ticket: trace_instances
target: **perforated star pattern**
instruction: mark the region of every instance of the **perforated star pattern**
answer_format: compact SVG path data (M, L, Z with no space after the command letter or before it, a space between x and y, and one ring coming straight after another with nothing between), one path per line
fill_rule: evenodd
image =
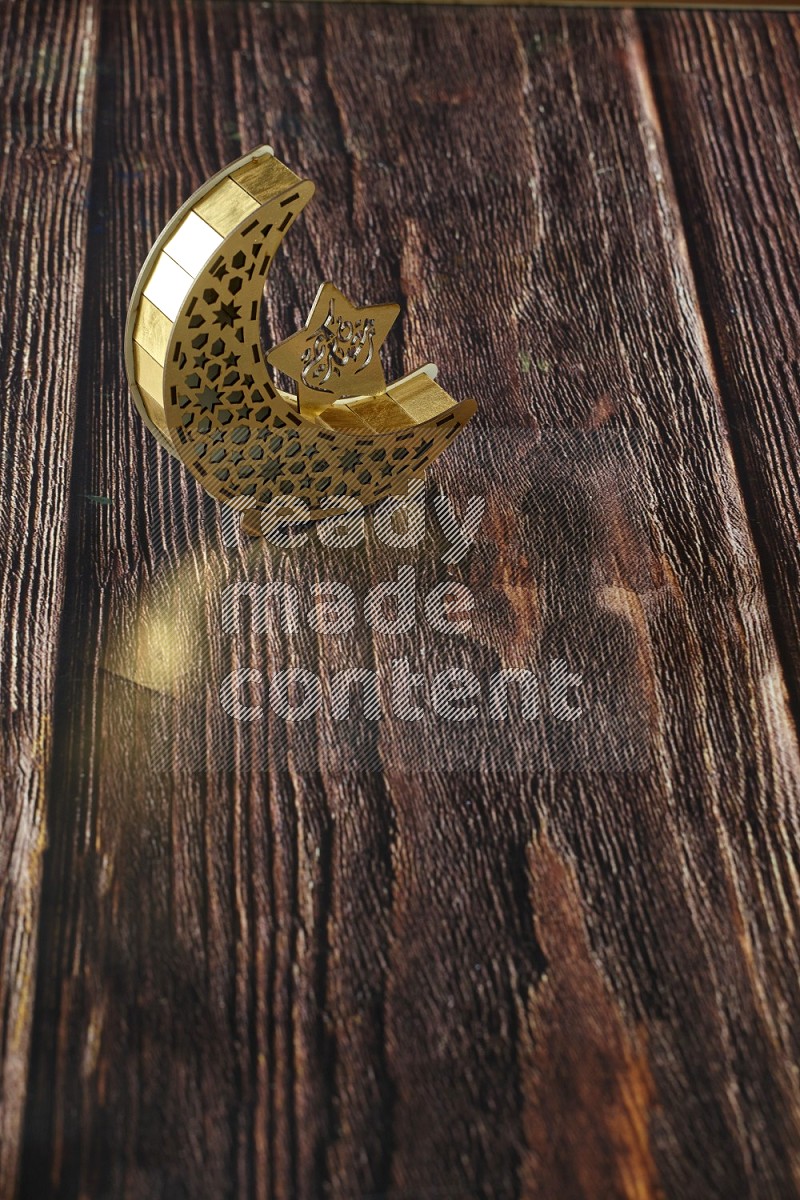
M299 498L313 521L344 511L344 499L368 505L405 490L451 442L476 410L473 399L456 402L436 382L436 367L428 363L387 385L379 352L400 307L392 303L359 309L329 283L319 289L306 327L269 352L269 361L298 383L298 395L275 386L260 337L260 314L265 277L282 241L315 189L309 181L299 179L264 147L231 165L201 188L173 218L155 244L134 289L125 336L126 363L135 402L152 432L169 451L178 455L211 496L242 511L244 528L255 533L263 510L294 512Z

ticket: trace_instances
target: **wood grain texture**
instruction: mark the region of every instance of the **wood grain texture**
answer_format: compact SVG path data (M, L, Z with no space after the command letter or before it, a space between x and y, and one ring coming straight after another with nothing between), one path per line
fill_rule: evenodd
M718 358L717 368L726 397L732 434L750 503L753 524L795 703L800 704L800 370L797 362L800 325L800 242L797 223L800 192L800 93L796 84L800 67L800 23L797 16L760 15L738 23L708 14L691 17L673 16L645 26L652 43L654 71L705 309Z
M786 1197L798 1194L798 748L754 545L736 475L638 27L629 13L138 3L104 9L90 234L68 581L22 1195L317 1198L322 1197ZM331 278L357 301L403 299L387 365L390 378L432 357L453 396L477 395L479 417L431 473L421 548L388 547L370 520L363 544L336 551L312 536L288 556L264 543L229 543L222 514L145 432L126 393L120 347L129 291L149 244L181 199L223 163L264 140L319 188L276 269L264 309L269 341L300 326L320 279ZM440 719L334 719L327 704L308 722L233 722L219 703L219 683L237 666L273 674L293 663L321 676L355 665L384 672L402 655L422 674L456 665L484 680L500 666L563 664L582 677L580 719L566 721L549 708L538 722ZM405 634L371 629L362 618L346 639L272 620L259 629L246 607L231 630L223 622L222 589L249 583L346 581L359 597L409 564L423 594L447 579L468 585L477 600L467 633L435 631L423 618ZM435 497L463 510L475 495L486 507L473 551L448 568Z
M521 0L515 7L573 7L588 8L597 7L602 9L613 8L623 8L640 10L655 9L699 9L736 10L753 11L754 3L726 3L722 0L710 5L697 3L696 0L660 0L639 0L634 6L622 0L562 0L556 5L544 0ZM473 5L483 7L499 4L506 5L507 0L384 0L382 2L422 4L432 3ZM768 11L777 11L797 9L797 5L790 0L770 0L770 2L759 7ZM328 0L333 3L362 2L368 3L370 0Z
M2 715L0 830L0 1195L13 1196L18 1164L33 1011L42 853L45 845L46 780L49 771L57 642L64 583L64 560L87 217L86 200L92 155L96 16L93 3L76 3L56 9L45 3L5 3L0 14L0 124L3 134L0 188L3 234L0 256L0 369L4 386L0 417L0 526L3 548L0 564L0 711Z

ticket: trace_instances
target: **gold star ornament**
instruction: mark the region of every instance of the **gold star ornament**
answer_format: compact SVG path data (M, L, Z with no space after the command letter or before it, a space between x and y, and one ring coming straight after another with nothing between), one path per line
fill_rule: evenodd
M380 349L400 310L400 306L392 303L360 308L355 306L332 283L323 283L319 288L305 328L292 335L271 349L267 356L270 363L298 384L298 400L301 409L318 409L341 399L373 395L385 391L386 381L380 358Z

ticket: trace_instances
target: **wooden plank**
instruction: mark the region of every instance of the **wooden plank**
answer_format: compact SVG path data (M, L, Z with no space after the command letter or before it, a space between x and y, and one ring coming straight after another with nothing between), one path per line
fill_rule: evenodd
M57 775L70 802L53 809L25 1194L254 1196L620 1196L792 1194L798 1134L791 1015L797 1008L797 799L800 764L752 541L736 479L634 20L623 14L228 5L208 11L140 0L128 14L109 4L104 20L96 227L92 249L87 452L76 465L76 489L109 501L86 509L72 549L69 699L56 741ZM227 545L220 513L144 431L128 399L116 348L136 270L158 228L191 189L242 148L265 142L319 189L276 268L264 308L272 342L301 325L321 278L333 278L359 303L403 298L402 328L388 350L389 379L433 357L451 393L479 397L477 424L437 464L430 481L461 513L474 495L486 504L475 547L449 567L431 489L422 548L392 547L371 518L364 543L337 551L313 533L287 555L266 543ZM423 692L424 720L335 718L328 703L307 722L286 723L256 686L247 697L262 719L235 722L221 706L220 684L241 666L268 678L294 664L324 679L354 666L386 673L404 655L417 673L460 667L484 684L497 666L544 668L549 709L536 721L440 720ZM324 579L348 584L358 599L407 565L424 596L445 580L469 587L477 600L467 632L438 632L423 613L407 634L372 628L361 614L348 636L226 609L225 589L291 583L303 597ZM553 662L585 680L556 713Z
M728 3L723 0L718 0L714 3L700 3L696 0L639 0L634 5L625 0L559 0L554 4L549 0L520 0L514 7L571 7L607 9L622 8L639 10L664 9L672 10L681 9L750 11L756 6L752 3ZM410 3L418 5L439 4L456 4L481 7L490 7L494 5L506 5L507 0L381 0L386 3ZM758 6L763 10L770 11L797 10L798 6L793 0L771 0L766 4ZM331 3L348 2L348 0L327 0ZM370 0L353 0L369 4ZM324 3L326 0L316 0Z
M625 17L528 13L521 15L393 29L383 94L349 56L359 19L330 28L327 72L355 166L351 218L363 241L395 246L406 298L406 343L454 369L455 346L475 352L448 381L479 396L484 429L504 423L542 443L508 470L499 435L487 432L487 453L464 466L455 447L438 475L452 494L473 487L493 499L485 558L467 568L485 614L480 634L510 661L543 624L542 645L578 661L600 690L625 698L607 720L594 716L586 750L551 774L537 766L517 793L490 754L476 783L427 775L424 795L396 774L387 781L394 821L392 962L387 1030L394 1138L393 1181L400 1192L491 1190L513 1195L515 1171L526 1195L744 1194L792 1191L798 1111L791 1067L795 979L797 750L780 685L780 669L728 446L635 28ZM649 714L650 746L629 775L612 767L631 708ZM515 1129L509 1092L522 1097L524 1132ZM539 828L529 844L527 884L520 859L527 832ZM770 1061L731 1059L748 1044ZM741 827L744 812L758 833L755 846ZM772 803L777 794L789 815L785 828ZM413 741L405 737L405 762L414 762Z
M795 704L800 713L800 380L797 367L797 332L800 327L800 249L796 227L800 174L798 66L799 18L752 14L733 23L710 15L666 19L646 24L654 66L654 77L692 254L695 259L739 467L746 480L751 519L762 560L775 624Z
M0 559L0 708L2 712L0 869L0 1195L14 1195L26 1092L36 975L42 854L45 848L45 790L50 765L55 669L64 580L64 558L83 286L87 194L92 154L96 18L92 2L55 6L34 2L4 4L0 13L0 122L3 132L0 195L4 234L0 254L0 366L4 389L0 415L0 503L3 549Z
M63 719L56 733L53 816L43 902L45 914L22 1193L41 1197L59 1192L150 1196L168 1177L171 1194L224 1195L229 1193L233 1133L228 1126L239 1083L233 1029L226 1039L228 994L213 957L200 965L207 931L196 925L195 903L215 909L195 834L202 826L205 785L189 781L182 803L174 805L168 780L160 788L138 764L147 740L148 691L105 671L109 628L119 633L136 592L185 552L195 521L182 513L188 485L181 466L157 450L132 408L123 373L122 336L130 291L150 244L185 194L238 152L227 65L236 49L236 25L227 8L212 25L210 45L205 13L193 5L106 6L102 14L100 78L85 320L86 346L80 391L85 403L72 485L82 500L74 526L64 639L71 652L64 666ZM186 801L191 805L186 863L164 874L164 852L179 858ZM102 749L111 721L115 746L131 758L116 767ZM222 821L208 846L223 846L229 814L215 809L210 819ZM207 94L184 88L194 70L200 71ZM85 1083L90 1083L92 1103L72 1105ZM188 1140L170 1165L170 1139ZM218 938L219 947L233 945L233 928ZM235 911L227 894L222 904L227 917ZM165 977L178 991L164 992Z

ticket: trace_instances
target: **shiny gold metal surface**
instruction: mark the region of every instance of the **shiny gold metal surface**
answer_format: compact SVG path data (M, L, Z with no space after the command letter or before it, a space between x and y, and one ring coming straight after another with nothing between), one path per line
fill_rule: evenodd
M399 493L435 459L475 412L474 400L455 401L435 383L436 368L430 364L386 385L379 350L400 308L396 304L356 307L332 283L321 284L306 326L265 354L260 342L259 315L265 276L283 237L314 192L313 183L298 178L263 147L217 174L178 211L156 242L142 270L131 300L125 339L126 364L131 390L141 415L159 441L180 458L213 497L247 513L246 529L255 532L260 512L297 514L296 499L304 500L310 520L336 514L336 497L355 498L362 506ZM267 362L297 382L297 396L281 391L272 379Z

